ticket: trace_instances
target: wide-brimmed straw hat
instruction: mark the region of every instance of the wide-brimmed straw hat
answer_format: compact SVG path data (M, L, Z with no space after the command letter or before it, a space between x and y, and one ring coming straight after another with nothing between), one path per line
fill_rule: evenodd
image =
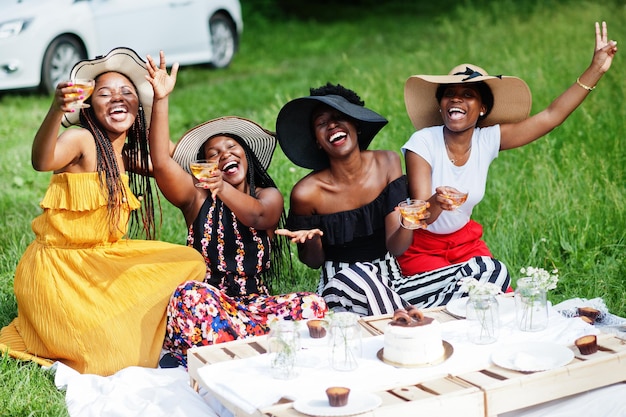
M317 146L312 126L311 116L314 109L321 103L328 105L353 119L357 122L359 131L358 140L361 149L367 149L374 137L389 121L377 113L362 106L350 102L342 96L336 95L325 95L321 96L310 96L294 99L283 106L278 115L276 125L276 132L279 143L286 156L295 164L301 167L319 171L329 166L329 160L327 154Z
M462 64L453 68L448 75L413 75L406 81L404 93L407 112L414 126L418 130L425 127L442 125L443 121L436 95L437 88L443 84L460 84L484 82L490 87L494 101L492 108L486 117L479 119L478 126L489 126L502 123L509 123L521 121L529 116L532 101L530 89L522 79L511 76L490 76L484 69L472 64Z
M276 145L276 139L274 133L265 129L253 121L243 118L235 116L227 116L208 121L197 126L191 129L185 133L177 144L172 158L188 172L191 173L189 164L197 159L201 148L209 138L222 134L233 135L242 139L256 157L263 168L267 171L271 161Z
M99 56L94 59L81 61L76 64L71 71L70 75L70 79L94 79L99 75L108 72L117 72L122 74L129 78L136 88L139 97L139 101L143 108L147 126L149 126L153 99L153 88L145 76L148 75L146 62L132 49L124 47L119 47L112 50L105 56ZM63 125L66 127L79 123L79 112L69 113L64 114Z

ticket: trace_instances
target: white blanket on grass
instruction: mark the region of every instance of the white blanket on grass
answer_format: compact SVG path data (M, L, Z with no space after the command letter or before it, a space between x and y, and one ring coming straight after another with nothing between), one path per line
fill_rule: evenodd
M104 377L91 374L82 374L57 361L51 368L55 373L55 383L58 389L66 389L66 403L70 417L138 417L142 416L158 417L219 416L210 405L211 401L207 401L190 387L188 374L183 368L157 369L134 367L126 368L109 377ZM218 410L221 405L214 403Z

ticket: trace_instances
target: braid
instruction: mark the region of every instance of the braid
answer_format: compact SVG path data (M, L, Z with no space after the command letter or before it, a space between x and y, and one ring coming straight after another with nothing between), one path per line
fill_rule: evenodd
M142 106L140 104L136 120L129 130L127 141L125 148L127 155L129 179L129 185L132 192L142 203L140 209L136 210L131 213L131 227L129 231L130 236L134 237L144 235L148 239L154 239L156 236L155 201L152 182L146 173L149 171L149 154L147 134L147 130L145 127L145 114ZM157 194L157 202L159 210L161 209L160 202Z
M265 282L271 294L279 279L284 279L281 273L282 268L287 267L288 272L292 270L290 250L290 243L285 236L274 234L271 243L272 246L270 254L270 268L264 275ZM250 195L256 197L256 185L262 188L278 188L273 180L258 160L256 156L244 141L236 137L235 138L245 150L246 158L248 162L248 176ZM286 214L284 209L282 209L277 228L286 228ZM290 280L287 284L291 286L295 285L295 277L291 274L286 274ZM285 261L288 264L284 265Z
M98 177L101 185L106 189L107 207L109 218L109 226L111 231L115 228L119 229L120 211L120 204L122 199L126 197L116 157L111 142L100 127L96 119L92 108L81 110L79 118L81 125L92 133L95 141L97 161L96 171L101 174Z
M281 274L282 268L286 267L288 271L292 271L292 265L290 251L290 241L284 236L275 234L271 240L270 259L270 269L263 274L263 278L271 294L279 279L285 278ZM257 186L263 188L278 188L273 180L267 172L254 153L243 139L236 135L228 133L220 133L219 136L227 136L237 141L243 147L248 165L248 170L247 179L249 186L249 194L256 199L256 190ZM279 219L278 228L286 228L286 214L284 208ZM295 278L292 274L288 274L290 281L288 285L295 286ZM204 155L203 147L201 147L198 153L198 159L203 159ZM214 135L209 139L219 135Z
M148 144L143 107L140 105L137 117L133 125L128 132L127 143L124 148L128 165L129 185L131 191L141 202L140 208L131 212L131 219L127 235L132 238L143 234L147 239L154 239L156 234L156 225L154 213L154 195L151 182L148 176ZM102 173L99 177L101 183L107 192L107 207L109 214L109 227L119 229L120 211L121 205L127 198L116 156L111 142L98 122L91 107L80 111L80 124L92 133L95 139L97 159L97 172Z

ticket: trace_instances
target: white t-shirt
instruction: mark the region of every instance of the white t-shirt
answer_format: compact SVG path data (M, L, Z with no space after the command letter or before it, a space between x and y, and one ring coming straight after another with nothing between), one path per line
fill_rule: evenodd
M478 204L484 196L488 170L491 163L498 155L500 144L500 125L495 125L490 127L480 128L476 127L472 137L472 145L468 161L462 166L455 166L450 160L447 153L443 136L443 126L437 126L425 128L413 133L409 139L402 148L403 156L407 150L418 154L430 164L432 171L432 195L438 186L449 186L468 190L468 200L455 211L443 211L434 223L429 225L427 231L438 234L446 234L454 232L460 229L469 221L474 206Z

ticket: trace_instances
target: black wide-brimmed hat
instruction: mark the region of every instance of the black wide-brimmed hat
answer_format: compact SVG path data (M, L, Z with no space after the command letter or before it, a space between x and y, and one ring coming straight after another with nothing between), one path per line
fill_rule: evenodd
M243 118L235 116L227 116L211 120L194 127L184 134L177 144L172 158L183 168L190 173L190 163L197 159L201 148L207 140L215 136L223 134L229 134L241 138L255 156L263 168L267 170L270 164L276 145L276 139L273 133L265 129L253 121Z
M324 95L322 96L310 96L294 99L283 106L278 115L276 125L276 133L278 141L285 155L295 164L301 167L316 170L320 170L329 167L329 160L327 154L317 146L316 140L313 131L311 115L315 108L321 104L325 104L355 120L358 124L359 132L358 137L359 147L366 150L376 134L389 122L379 114L360 105L351 103L344 97L337 95Z

